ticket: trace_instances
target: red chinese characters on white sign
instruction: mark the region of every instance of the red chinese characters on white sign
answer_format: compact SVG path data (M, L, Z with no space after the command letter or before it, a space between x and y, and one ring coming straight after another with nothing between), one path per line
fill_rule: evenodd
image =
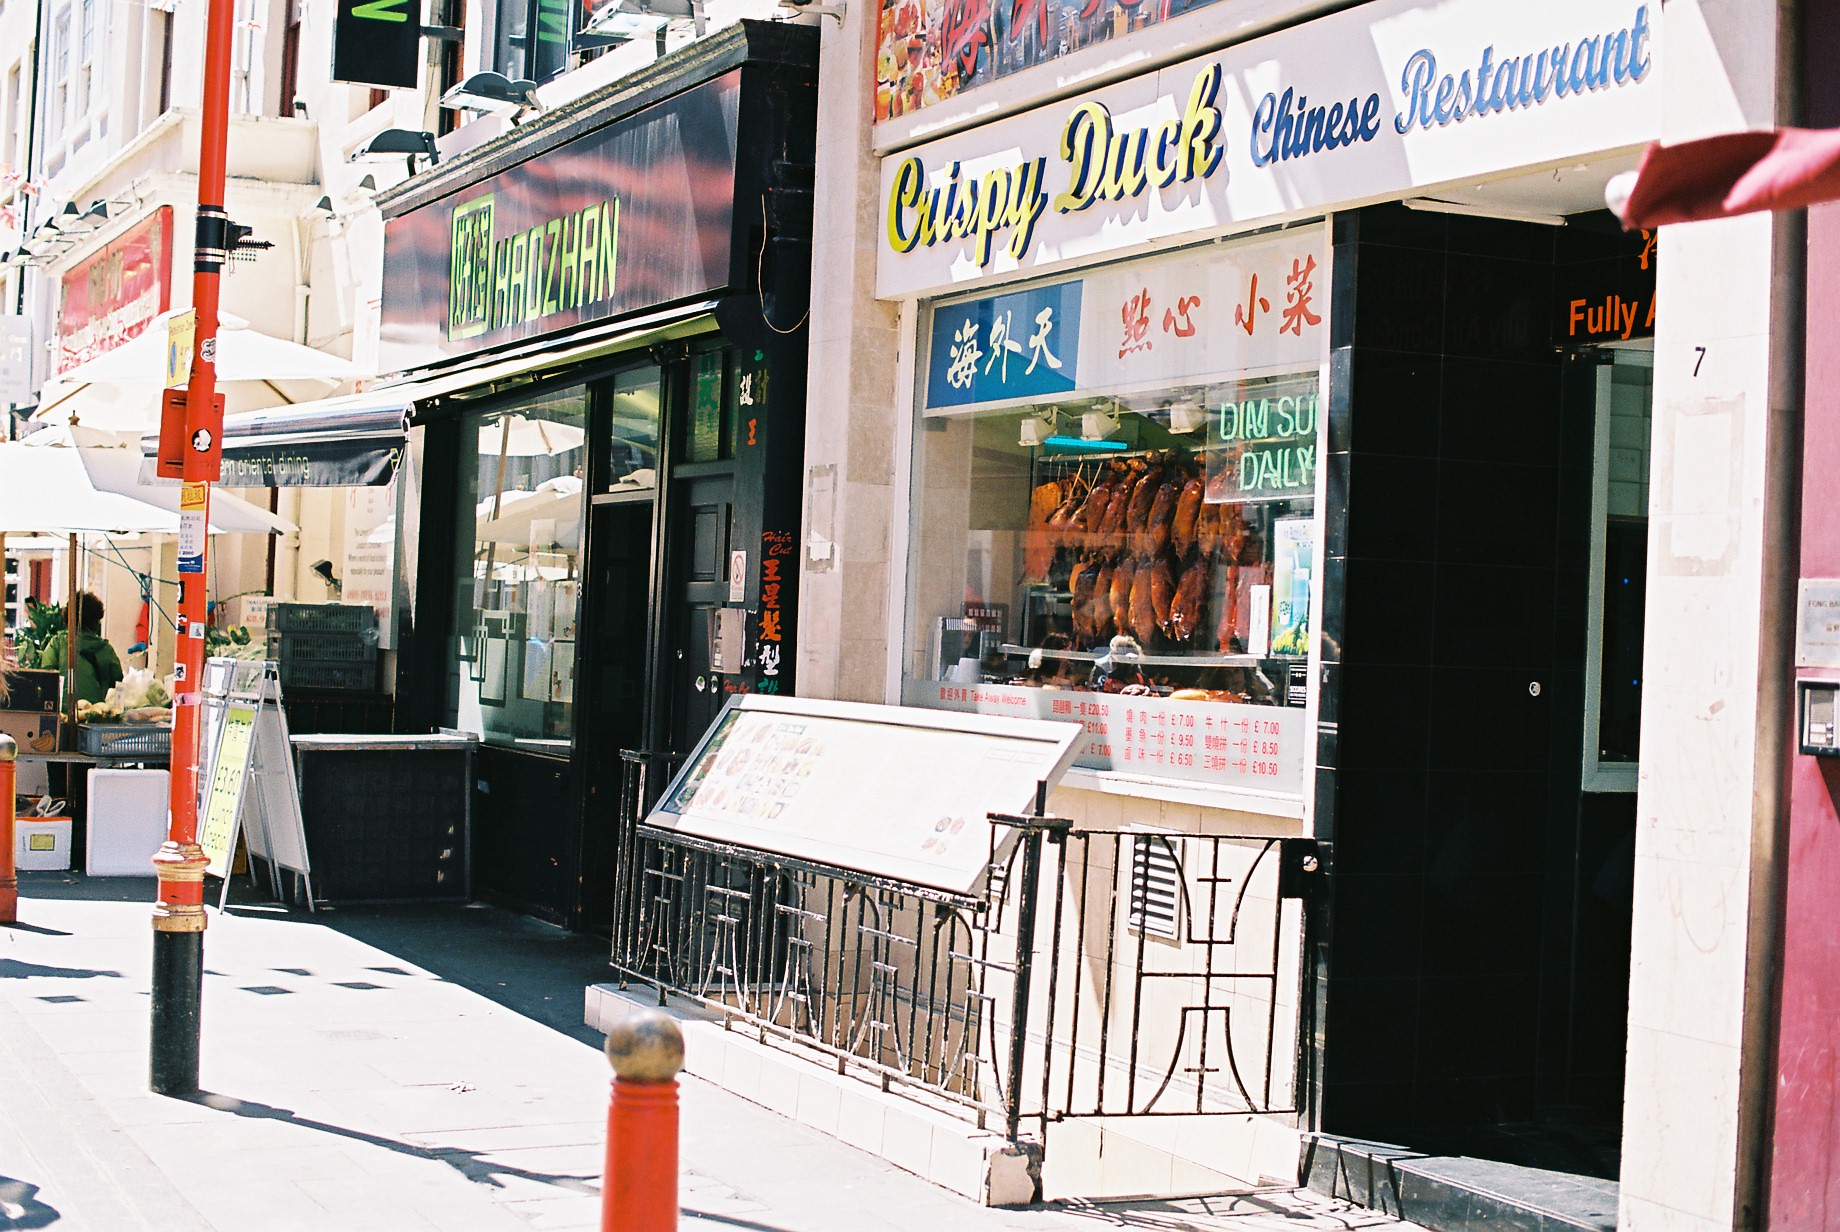
M1205 254L1188 252L1089 274L1082 279L1080 386L1101 389L1116 384L1164 381L1175 383L1235 371L1313 368L1327 358L1327 302L1325 232L1318 226L1207 250Z
M956 710L1080 722L1086 732L1075 765L1154 778L1168 778L1296 796L1303 790L1305 720L1300 709L989 685L966 686L943 682L916 682L908 687L906 702Z

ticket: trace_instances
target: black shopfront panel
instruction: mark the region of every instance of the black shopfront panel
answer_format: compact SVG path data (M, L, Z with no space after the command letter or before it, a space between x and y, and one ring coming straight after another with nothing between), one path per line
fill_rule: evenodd
M815 40L779 23L745 23L699 45L699 56L666 58L609 103L590 95L574 120L540 129L554 148L487 151L470 177L458 162L439 180L386 204L385 342L395 356L498 355L540 337L573 347L589 329L616 337L625 317L653 318L672 301L699 295L713 306L562 370L532 370L527 384L460 393L418 410L427 448L417 634L404 708L425 723L481 733L474 797L474 884L479 894L575 927L604 930L612 917L619 828L664 780L677 749L702 733L693 712L741 691L791 692L805 374L811 146L815 129ZM643 148L681 158L652 181L586 171L580 161ZM694 653L707 657L714 610L745 642L740 660L687 673ZM576 282L532 295L533 262L561 261ZM722 547L693 579L690 549L716 516ZM582 244L610 235L617 208L617 240L583 272ZM650 234L680 237L668 261L640 252ZM688 215L664 190L686 176L696 191ZM584 185L606 193L605 232L598 203L576 201ZM695 65L694 80L671 79L671 59ZM720 514L694 516L718 486ZM521 268L525 300L505 299Z

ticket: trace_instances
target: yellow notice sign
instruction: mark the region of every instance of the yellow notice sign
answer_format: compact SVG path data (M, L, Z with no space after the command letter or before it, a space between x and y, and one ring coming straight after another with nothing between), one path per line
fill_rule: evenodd
M196 326L196 317L193 309L171 314L167 322L168 336L165 381L165 388L175 388L187 385L189 380L189 370L195 344Z
M177 571L181 574L202 574L204 570L204 559L208 527L206 518L208 506L207 489L205 483L187 482L181 488Z
M238 818L248 770L256 713L252 707L231 705L225 711L197 838L209 861L207 871L214 876L227 877L236 839Z

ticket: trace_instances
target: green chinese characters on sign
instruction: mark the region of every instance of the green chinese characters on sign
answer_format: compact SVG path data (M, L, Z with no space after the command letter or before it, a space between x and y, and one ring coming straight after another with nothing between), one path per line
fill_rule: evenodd
M499 235L496 194L488 193L455 207L451 219L447 333L452 340L470 338L610 300L616 288L619 212L619 199L605 200L505 235Z

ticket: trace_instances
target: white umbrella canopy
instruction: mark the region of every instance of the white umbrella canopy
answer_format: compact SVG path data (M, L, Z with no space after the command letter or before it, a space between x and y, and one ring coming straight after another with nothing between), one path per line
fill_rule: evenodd
M102 488L92 481L86 460L104 469L119 467L138 473L138 452L51 447L31 447L16 443L0 444L0 533L46 532L120 534L177 533L179 488L133 487L134 496ZM210 530L214 533L276 533L294 529L292 524L228 493L216 492L212 496Z
M53 423L77 422L113 431L142 432L157 430L164 395L168 338L167 322L174 312L157 317L136 337L45 382L34 418ZM255 331L240 318L224 314L217 340L217 387L226 398L226 415L322 398L358 374L347 360Z
M507 491L497 503L491 497L480 503L475 535L476 542L511 544L528 547L539 522L553 523L543 530L544 547L570 551L579 548L582 511L582 480L572 476L562 476L539 485L535 492Z
M528 457L560 454L580 447L585 439L585 429L570 424L519 415L509 415L481 427L479 434L478 452L482 455Z

